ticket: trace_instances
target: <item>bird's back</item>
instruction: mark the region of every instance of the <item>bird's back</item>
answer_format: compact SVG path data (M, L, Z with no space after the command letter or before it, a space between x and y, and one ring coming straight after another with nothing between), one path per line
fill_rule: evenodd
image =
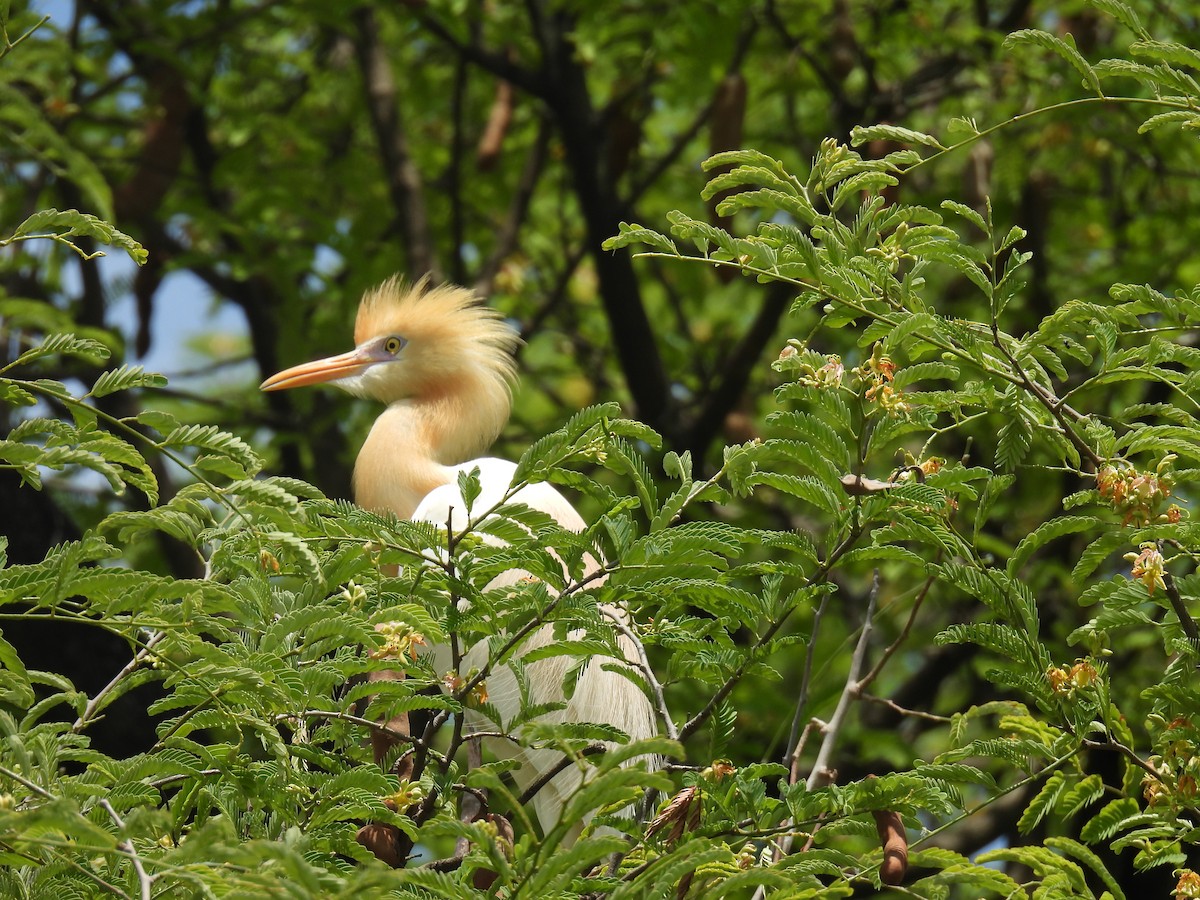
M647 739L656 733L654 711L638 684L611 668L615 660L603 657L591 659L564 708L538 717L543 722L591 722L611 725L627 733L632 741ZM433 490L423 499L411 518L461 530L468 525L466 503L457 484L457 475L479 469L480 493L473 503L470 519L475 520L504 501L516 471L514 463L494 458L485 458L454 466L455 480ZM502 723L492 723L478 713L467 712L471 730L490 731L513 720L521 711L521 691L509 666L497 666L487 680L489 702L500 714ZM552 516L562 527L579 533L586 523L561 493L550 484L542 482L524 486L509 499ZM511 740L491 739L488 746L498 757L515 758L523 764L513 775L522 791L562 761L559 751L517 747ZM577 660L569 656L555 656L528 665L531 704L564 702L562 683ZM544 832L556 824L567 801L582 782L583 772L570 765L537 793L532 802ZM518 651L520 657L555 640L553 625L547 625L531 634ZM463 671L482 668L488 660L488 642L482 641L469 649L463 660ZM521 570L512 570L494 578L486 587L490 590L517 583L529 574ZM623 633L616 639L627 664L638 659L637 648ZM610 619L627 622L625 610L603 606L600 611ZM440 670L449 666L447 648L436 648ZM600 563L590 555L586 558L585 577L599 568Z

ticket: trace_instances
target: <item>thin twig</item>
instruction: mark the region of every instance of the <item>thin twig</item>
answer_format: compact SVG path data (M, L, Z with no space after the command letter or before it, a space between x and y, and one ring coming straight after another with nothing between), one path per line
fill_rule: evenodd
M1165 591L1173 610L1177 616L1181 628L1195 650L1200 649L1200 633L1195 622L1189 613L1173 576L1169 571L1164 571L1164 577Z
M543 773L524 790L518 799L519 805L523 807L542 789L560 773L576 763L576 757L569 755L564 755L555 765ZM606 752L608 748L602 744L591 744L580 751L580 755L585 757L600 754Z
M422 739L390 728L383 722L368 719L351 714L337 711L311 709L296 713L283 713L275 715L274 720L277 724L300 718L312 718L343 721L347 723L371 729L397 741L410 744L415 749L420 749L437 754L425 745Z
M667 736L673 740L678 740L679 734L671 714L667 706L663 689L650 664L644 645L635 633L621 618L620 612L608 606L602 606L600 610L613 624L617 631L629 639L637 651L639 658L637 665L641 673L646 679L653 693L658 713L663 722L667 732Z
M902 716L943 724L951 722L951 718L919 710L910 709L902 706L891 699L864 692L860 694L861 699L884 706Z
M126 838L120 840L117 845L118 850L129 858L137 874L140 900L151 900L154 877L149 875L146 871L131 839ZM100 799L99 804L108 814L113 823L120 829L125 829L125 824L111 804L107 799Z
M691 122L676 137L673 143L639 180L633 186L623 201L626 206L632 208L646 191L658 181L678 158L710 119L717 104L718 92L714 90L709 102L701 108ZM759 27L757 21L753 18L747 21L736 41L733 54L722 76L721 80L739 72Z
M863 625L853 654L847 679L834 713L823 732L822 742L806 785L809 791L813 790L825 779L834 748L851 702L859 693L859 679L865 660L870 637L874 629L873 618L877 603L880 582L878 569L874 574Z
M1012 367L1020 380L1022 386L1048 411L1058 424L1067 440L1074 446L1081 456L1089 460L1098 471L1104 462L1093 448L1074 430L1064 414L1064 409L1078 421L1086 418L1067 405L1051 391L1043 387L1032 379L1002 340L997 322L993 319L992 325L993 343Z
M91 699L82 713L72 726L72 733L79 733L90 723L107 697L130 675L143 663L153 650L166 636L166 631L153 632L142 648L134 656L113 678L107 685Z
M533 146L530 150L510 204L508 214L496 232L496 242L475 283L475 290L485 296L491 294L496 276L505 260L513 253L517 245L520 229L527 217L533 195L545 168L551 134L551 127L547 119L541 119Z
M783 764L794 766L794 761L798 755L802 737L800 725L804 711L807 706L811 683L814 653L822 619L826 610L831 594L825 593L815 612L809 638L806 643L803 673ZM804 737L808 732L806 727Z
M886 664L907 638L923 603L936 579L932 574L926 580L914 601L908 617L900 633L892 643L885 649L872 669L859 681L859 689L860 693L872 684Z
M743 657L741 662L735 671L728 676L725 682L713 695L702 710L690 719L680 730L679 740L684 741L699 729L739 682L751 665L757 661L757 652L767 645L795 610L794 606L784 611L782 615L772 623ZM806 587L812 588L823 582L837 561L849 550L862 534L861 526L856 525L807 581Z
M1164 782L1163 772L1159 771L1151 764L1139 756L1133 749L1110 737L1105 741L1095 741L1084 738L1081 745L1089 749L1095 749L1112 750L1120 753L1133 764L1146 772L1156 780L1160 782Z
M369 117L384 166L386 182L401 231L401 241L407 251L411 270L417 273L437 273L437 261L430 234L421 175L409 150L408 137L401 118L396 84L387 50L381 41L379 28L371 9L363 6L355 15L354 44L358 59Z
M874 574L863 623L851 660L847 678L832 717L822 729L822 741L806 783L806 791L812 791L832 781L830 765L836 744L850 705L859 695L859 678L864 666L871 635L874 629L873 622L880 585L879 573L877 569ZM786 855L791 850L792 838L789 834L779 843L780 855Z
M0 774L13 780L47 800L55 800L55 796L45 789L16 772L4 766L0 766Z

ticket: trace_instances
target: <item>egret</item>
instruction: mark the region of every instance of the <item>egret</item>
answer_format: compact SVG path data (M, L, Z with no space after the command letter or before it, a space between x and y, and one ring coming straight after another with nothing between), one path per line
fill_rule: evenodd
M458 488L459 473L477 470L481 492L473 509L493 509L511 489L516 465L497 458L474 458L487 449L508 420L516 371L512 352L520 339L508 323L469 291L449 284L431 288L427 278L411 285L395 277L363 296L356 319L353 351L289 368L267 379L261 387L268 391L328 382L354 395L386 404L357 456L353 479L354 500L363 508L459 529L466 526L466 504ZM571 659L554 656L528 665L530 703L565 702L564 709L540 717L541 721L602 723L615 726L637 741L656 733L654 710L640 687L612 667L613 660L593 658L582 672L569 701L561 685ZM586 524L564 496L547 483L524 485L510 500L547 513L565 529L581 532ZM493 752L521 762L513 777L523 791L562 762L562 756L553 750L522 748L510 741L488 741ZM567 799L581 785L581 771L573 764L554 777L533 798L535 813L544 832L556 825ZM521 710L520 692L511 669L501 665L488 678L488 697L506 723ZM636 664L639 654L628 627L614 627L625 664ZM522 655L555 639L550 625L534 632L517 653ZM463 667L482 665L487 658L486 641L467 652ZM488 588L517 582L525 573L514 570L495 579ZM623 611L604 608L606 616L623 623ZM377 761L384 751L376 742ZM592 573L599 564L588 558Z

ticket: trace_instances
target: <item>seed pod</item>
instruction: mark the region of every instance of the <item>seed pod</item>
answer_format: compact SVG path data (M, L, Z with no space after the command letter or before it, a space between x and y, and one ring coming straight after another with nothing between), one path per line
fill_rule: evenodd
M497 82L495 95L487 123L478 145L476 159L476 164L479 171L488 172L494 168L500 156L503 143L509 131L515 105L515 92L511 83L502 79Z
M883 884L896 885L901 883L906 875L908 863L908 847L905 829L900 814L891 811L879 810L873 813L883 852L883 861L880 867L880 877Z

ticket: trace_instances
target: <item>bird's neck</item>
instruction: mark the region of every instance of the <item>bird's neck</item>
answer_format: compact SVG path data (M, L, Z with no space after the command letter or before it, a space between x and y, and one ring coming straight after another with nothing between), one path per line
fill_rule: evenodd
M433 391L392 403L376 420L359 455L354 472L354 493L356 502L362 507L376 511L390 511L402 518L409 518L420 502L430 491L455 479L453 466L478 456L491 444L507 420L510 404L506 385L499 383L494 390L487 384L460 383L455 390Z

